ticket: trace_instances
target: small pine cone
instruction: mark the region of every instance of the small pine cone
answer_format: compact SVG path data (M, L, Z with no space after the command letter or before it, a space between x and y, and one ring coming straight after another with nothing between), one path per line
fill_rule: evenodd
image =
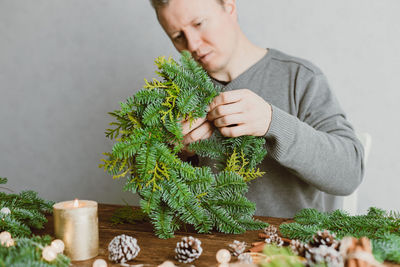
M233 240L235 241L231 244L229 244L230 249L229 249L232 255L234 256L238 256L242 254L246 249L246 242L241 242L237 240Z
M244 254L240 254L238 257L239 262L243 264L251 264L253 263L253 259L251 255L252 254L246 253L242 253Z
M275 235L273 234L277 234L277 228L275 226L271 225L269 225L269 226L263 229L264 233L270 236Z
M333 232L332 234L327 230L323 230L325 231L318 231L317 234L314 235L312 239L309 243L310 247L318 247L321 245L325 245L329 247L333 247L334 249L339 250L339 247L340 243L336 238L336 236Z
M202 252L201 241L198 239L191 236L187 237L183 237L181 241L177 243L177 245L175 249L176 255L175 257L179 262L188 263L192 262L200 256Z
M269 236L269 238L266 238L265 241L267 244L275 244L277 246L282 246L284 242L283 241L278 235L278 234L275 233L275 234Z
M116 262L123 263L131 260L135 258L138 254L140 250L140 247L138 246L136 238L122 234L113 238L113 239L109 244L108 248L109 254L109 259Z
M305 257L305 254L308 249L308 245L304 243L299 240L292 240L290 244L290 247L294 253L298 255L298 256Z
M329 246L329 247L325 245L321 245L318 247L313 247L306 251L305 257L307 261L307 265L309 266L313 266L317 265L318 266L324 264L329 267L343 267L343 258L341 254L334 248Z

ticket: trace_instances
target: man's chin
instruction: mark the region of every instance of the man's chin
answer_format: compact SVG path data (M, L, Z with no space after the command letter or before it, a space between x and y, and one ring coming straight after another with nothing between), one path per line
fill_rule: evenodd
M199 62L200 65L211 75L213 73L214 73L218 72L219 68L214 64L211 62L204 62L206 63Z

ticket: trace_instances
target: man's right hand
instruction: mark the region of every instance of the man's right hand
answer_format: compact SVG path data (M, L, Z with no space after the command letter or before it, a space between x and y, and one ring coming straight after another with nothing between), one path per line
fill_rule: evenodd
M182 132L184 136L183 143L185 145L182 151L182 155L185 157L189 157L194 155L195 153L187 148L189 144L199 140L210 138L214 130L214 126L205 118L200 118L193 121L190 126L190 122L187 120L181 121L182 127Z

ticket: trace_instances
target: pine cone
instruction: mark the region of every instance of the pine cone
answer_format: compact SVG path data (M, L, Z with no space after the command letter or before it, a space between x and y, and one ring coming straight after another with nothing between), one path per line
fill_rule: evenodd
M307 263L308 266L313 266L317 265L317 266L325 264L329 267L343 267L343 258L341 254L333 247L331 246L321 245L318 247L313 247L306 251L305 256Z
M282 246L284 242L283 241L280 236L276 233L269 236L269 237L265 239L265 242L268 244L274 244L278 246Z
M241 242L237 240L233 240L235 241L231 244L229 244L230 249L229 249L232 255L234 256L238 256L242 254L246 249L246 242Z
M267 226L269 227L264 228L264 233L270 236L275 235L273 234L277 234L277 228L275 226L271 225Z
M138 246L136 238L122 234L113 238L113 239L109 244L108 248L109 254L109 259L112 261L123 263L133 259L137 256L140 250L140 247Z
M314 234L312 239L309 243L310 247L318 247L321 245L325 245L329 247L333 247L334 249L339 250L339 247L340 243L336 238L336 236L333 232L332 234L327 230L322 231L324 232L318 231L315 235Z
M304 243L299 240L292 240L290 244L290 247L294 253L296 253L298 256L305 257L305 254L308 249L308 245Z
M175 249L176 254L176 258L179 262L188 263L192 262L200 256L202 252L201 241L198 239L191 236L187 237L183 237L181 241L177 243L177 245Z
M252 254L246 253L242 253L244 254L240 254L238 257L239 262L243 264L249 264L253 263L253 259L251 255Z
M376 266L384 266L377 262L372 253L372 248L371 241L366 237L362 237L359 239L352 237L345 237L341 240L340 251L341 255L345 260L344 265L345 267L354 266L363 266L367 267Z

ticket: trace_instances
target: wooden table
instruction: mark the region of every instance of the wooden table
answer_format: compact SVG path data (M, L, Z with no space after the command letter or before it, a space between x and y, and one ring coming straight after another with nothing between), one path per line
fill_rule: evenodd
M120 266L122 265L113 263L108 260L108 252L107 248L110 241L117 235L124 234L132 236L136 238L141 249L137 257L128 263L132 266L143 264L143 267L148 266L156 266L167 260L173 261L177 266L190 266L190 264L184 265L174 260L176 243L183 237L191 235L201 240L203 251L202 255L196 260L191 263L197 267L208 267L217 266L217 262L215 258L216 252L220 249L224 248L229 249L228 245L235 240L244 241L249 244L262 240L257 236L262 230L254 231L247 231L246 233L237 235L214 232L207 234L196 234L193 230L181 231L176 232L174 238L166 239L159 239L153 232L153 226L148 222L133 224L124 224L114 225L109 221L114 211L122 206L117 205L99 204L99 254L96 258L84 261L76 261L72 262L72 266L91 267L95 259L103 259L107 261L109 266ZM43 230L34 231L39 235L48 234L54 237L54 229L52 216L48 216L48 222ZM267 222L272 225L278 226L284 222L289 222L292 220L267 217L255 217L261 220ZM389 263L384 265L393 266L400 266Z

